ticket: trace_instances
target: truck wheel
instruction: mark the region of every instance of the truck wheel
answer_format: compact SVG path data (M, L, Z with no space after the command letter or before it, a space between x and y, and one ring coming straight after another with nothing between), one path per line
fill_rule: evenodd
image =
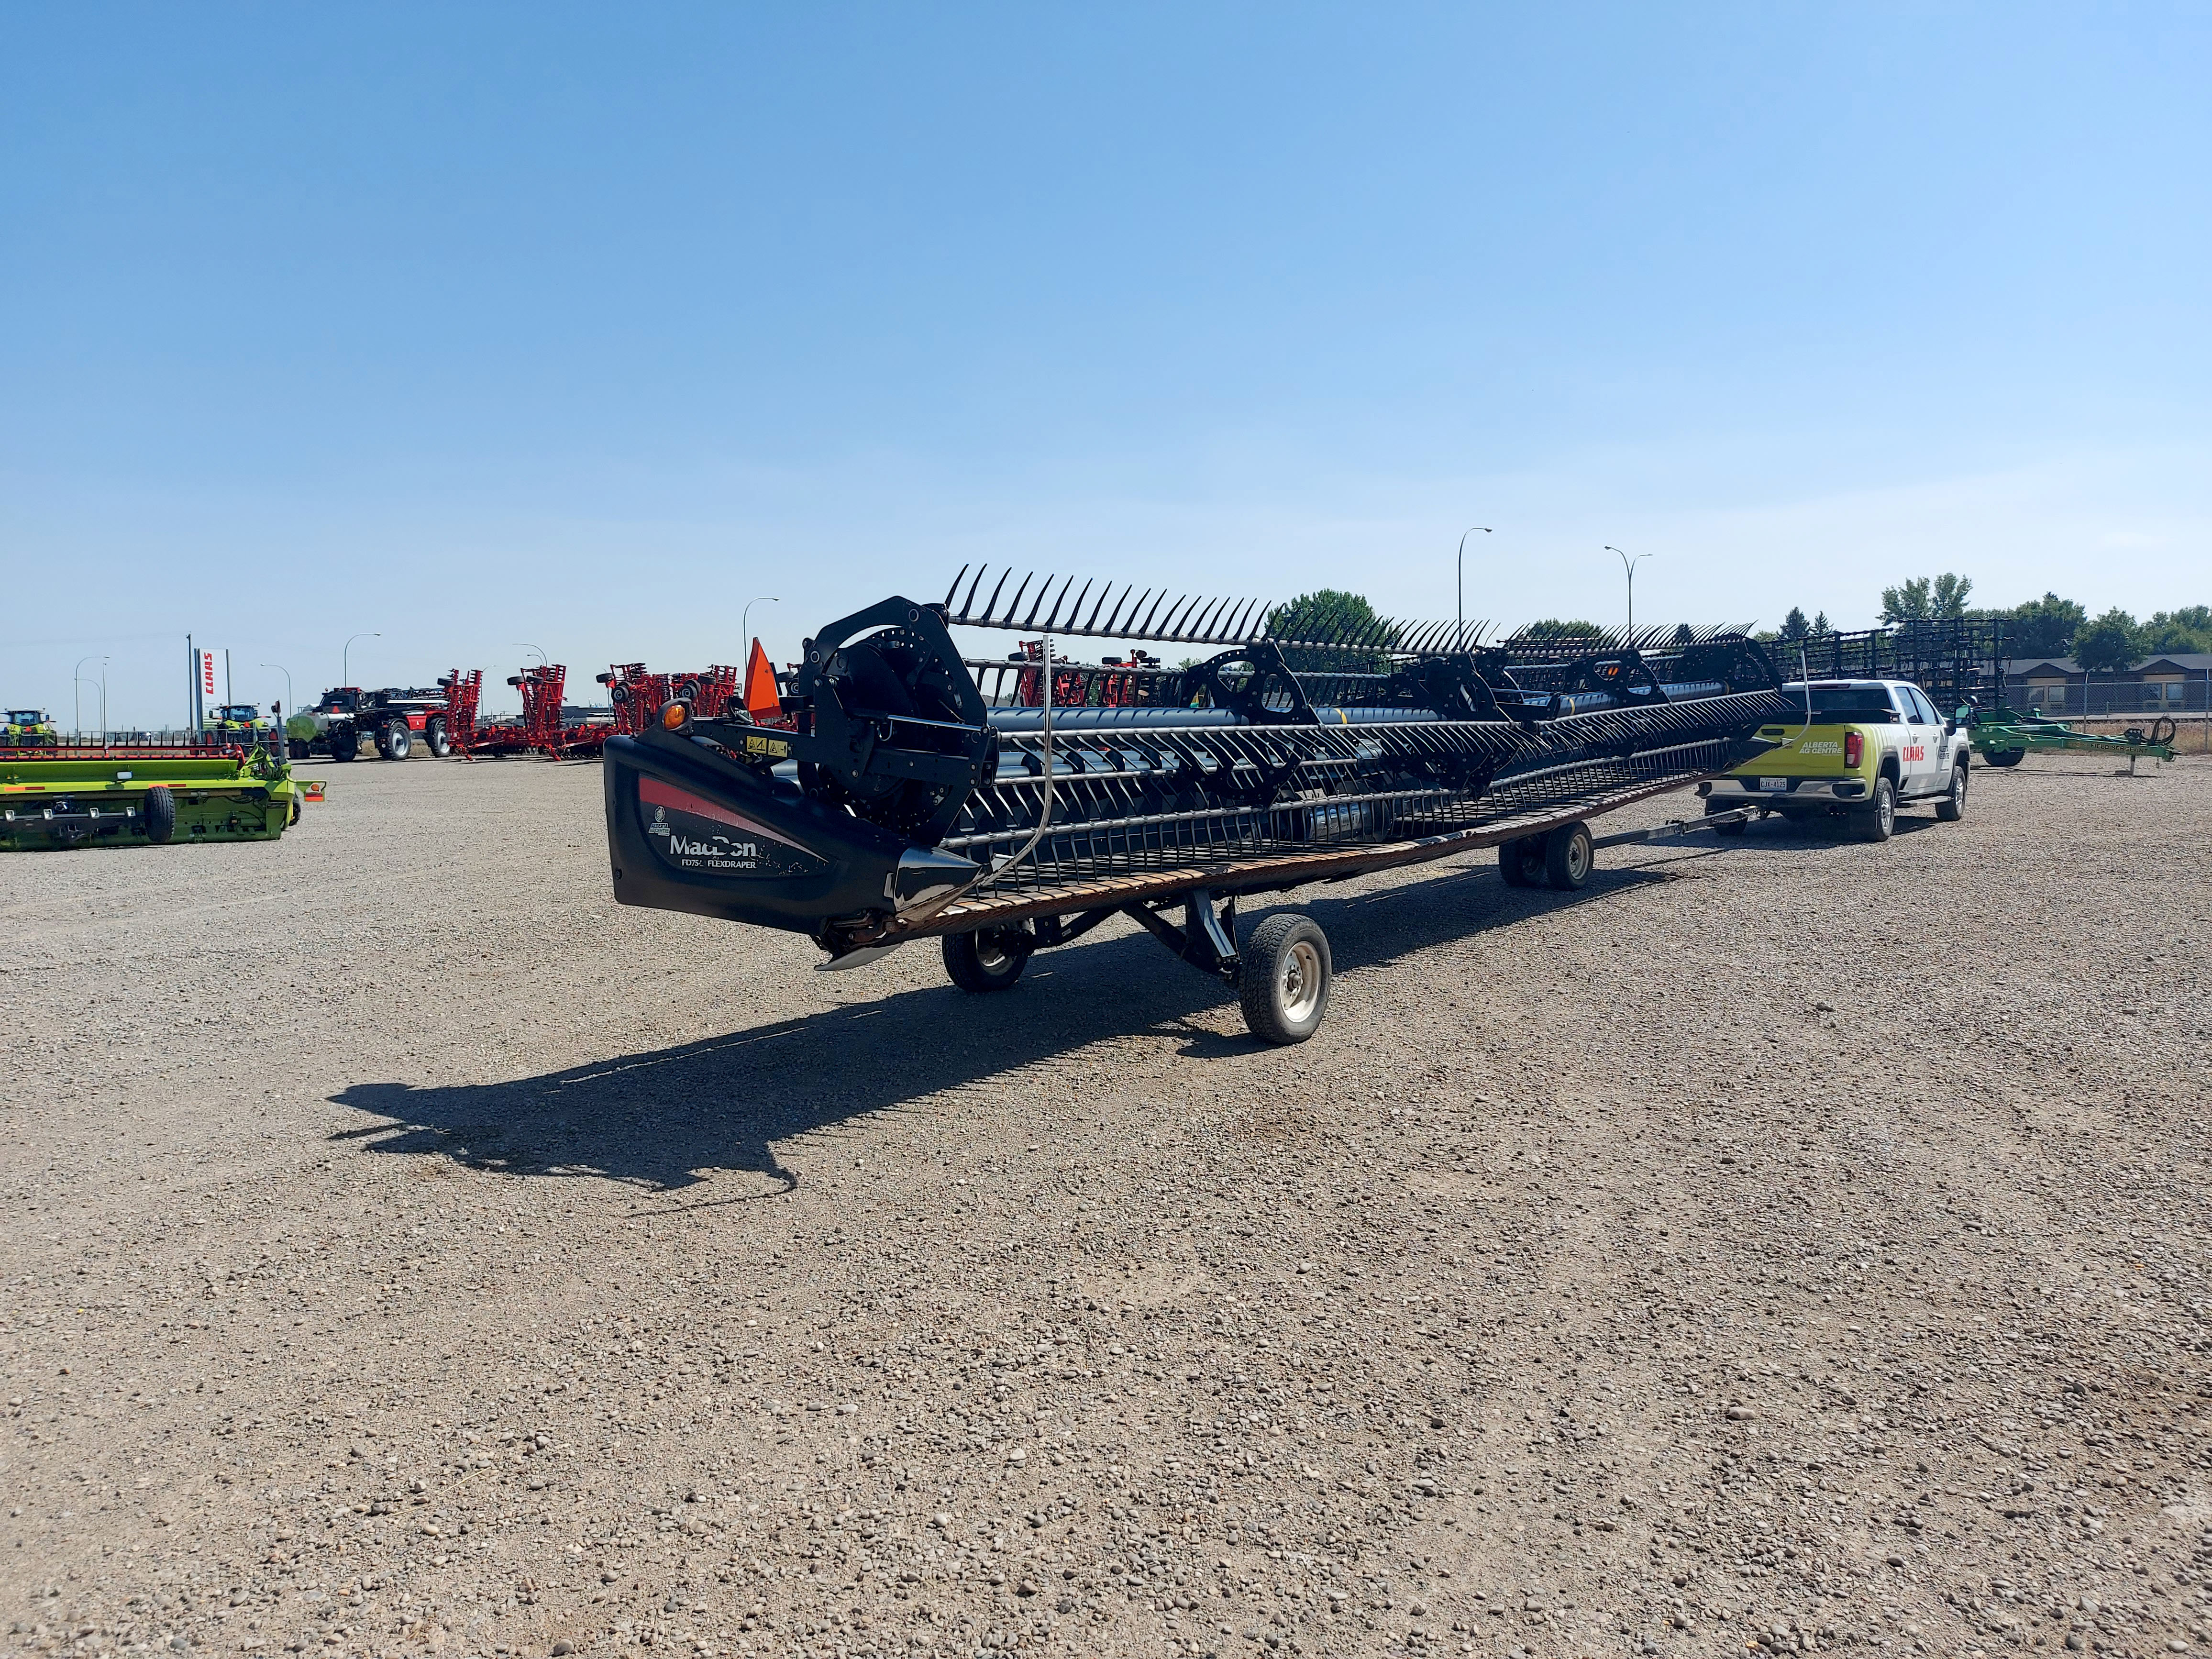
M1717 836L1742 836L1749 826L1747 821L1738 821L1715 826L1713 832ZM1707 799L1705 807L1705 815L1710 817L1738 809L1720 800Z
M173 836L176 823L176 805L173 793L166 787L155 786L148 790L142 803L144 832L149 842L156 844L167 843Z
M1552 830L1545 837L1543 851L1546 878L1550 885L1559 891L1577 890L1586 884L1594 866L1594 844L1586 823L1577 823Z
M357 758L359 735L352 726L333 725L325 736L331 757L334 762L350 762Z
M434 717L426 724L425 738L427 746L433 757L443 758L450 755L453 746L448 736L445 720L441 717Z
M2025 749L2016 749L1987 752L1984 757L1987 764L2001 768L2016 767L2025 757L2026 752Z
M1855 839L1875 843L1887 842L1893 834L1896 813L1896 788L1893 781L1885 775L1875 780L1869 805L1851 812L1850 821Z
M1002 927L947 935L942 938L942 957L950 978L960 988L973 994L1009 990L1022 975L1033 949L1030 934L1020 927Z
M1945 822L1957 822L1964 817L1968 788L1968 766L1962 763L1954 766L1948 791L1936 802L1936 817Z
M1523 887L1532 885L1538 879L1536 855L1540 848L1531 844L1536 838L1522 837L1499 843L1498 858L1501 879L1509 886Z
M401 761L407 759L411 750L412 734L404 718L395 717L385 726L382 745L388 759Z
M1241 954L1239 988L1242 1012L1250 1031L1263 1041L1279 1045L1305 1041L1318 1030L1327 1012L1333 973L1329 948L1322 930L1307 916L1282 913L1262 921Z

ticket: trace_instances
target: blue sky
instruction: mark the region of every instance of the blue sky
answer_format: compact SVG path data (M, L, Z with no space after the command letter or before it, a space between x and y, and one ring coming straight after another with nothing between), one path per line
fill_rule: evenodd
M1640 551L1639 617L1775 621L1793 603L1865 626L1887 581L1949 568L1999 603L2057 588L2098 608L2212 602L2211 12L2201 6L1286 7L383 5L14 8L0 29L0 700L68 708L76 659L106 653L112 720L160 722L179 708L183 635L233 650L243 697L335 684L344 635L367 684L423 679L457 664L511 672L530 641L587 678L612 660L736 661L743 603L779 658L810 628L893 590L932 599L976 558L1267 597L1350 585L1394 614L1449 615L1454 543L1470 523L1469 616L1620 617L1623 583L1606 542Z

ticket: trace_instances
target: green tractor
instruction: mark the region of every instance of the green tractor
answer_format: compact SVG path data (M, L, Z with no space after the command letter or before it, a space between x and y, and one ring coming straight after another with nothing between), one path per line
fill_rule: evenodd
M4 730L0 732L0 747L28 748L57 746L59 741L58 731L47 712L38 709L9 709L4 712Z
M264 737L266 731L259 719L258 705L220 705L204 717L203 730L207 737L218 742L235 744L242 747L251 747Z

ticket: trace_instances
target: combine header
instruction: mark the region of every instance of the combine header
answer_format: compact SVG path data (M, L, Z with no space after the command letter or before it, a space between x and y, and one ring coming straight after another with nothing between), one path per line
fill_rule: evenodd
M650 723L606 744L605 795L614 886L618 900L808 933L837 968L859 966L913 939L938 936L955 983L975 992L1010 988L1035 951L1066 944L1117 914L1135 920L1181 959L1238 988L1247 1024L1270 1042L1303 1041L1324 1018L1331 975L1328 941L1310 918L1279 913L1237 941L1239 897L1495 847L1510 879L1579 888L1592 869L1591 816L1723 772L1761 750L1756 731L1788 713L1775 665L1739 630L1664 629L1572 639L1483 638L1449 623L1304 626L1284 607L1052 584L1009 600L963 573L939 605L893 598L834 623L807 643L781 731L732 711L713 720L672 696ZM1215 647L1186 669L1146 654L1078 665L1053 653L1054 635ZM1033 637L1008 659L963 659L949 627L1003 628Z

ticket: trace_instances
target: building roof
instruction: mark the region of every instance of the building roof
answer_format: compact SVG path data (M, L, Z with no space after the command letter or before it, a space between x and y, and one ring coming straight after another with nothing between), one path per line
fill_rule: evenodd
M2212 653L2166 653L2155 655L2124 672L2130 675L2182 673L2195 679L2212 671ZM2051 678L2063 676L2078 677L2084 672L2076 659L2067 658L2011 658L2005 664L2008 677L2017 678Z

